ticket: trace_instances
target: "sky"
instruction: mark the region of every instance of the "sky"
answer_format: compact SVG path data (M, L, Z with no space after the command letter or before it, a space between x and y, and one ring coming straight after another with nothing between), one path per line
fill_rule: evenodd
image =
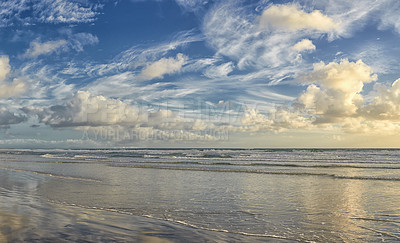
M311 148L400 148L400 0L311 0L283 1L263 0L259 1L155 0L5 0L0 2L0 148L99 148L122 147L164 147Z

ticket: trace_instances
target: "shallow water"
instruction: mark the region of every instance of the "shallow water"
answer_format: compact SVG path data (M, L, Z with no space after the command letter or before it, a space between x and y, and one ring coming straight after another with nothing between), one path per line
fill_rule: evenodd
M229 241L277 241L353 242L400 241L400 150L216 150L184 149L180 150L154 149L132 150L0 150L0 190L2 199L0 207L1 230L3 237L12 233L14 238L30 236L28 228L39 224L34 232L42 232L38 238L60 238L70 242L82 238L93 242L116 238L120 241L142 241L146 236L180 242ZM143 225L152 229L156 236L144 234ZM81 216L91 217L90 223L81 224ZM14 219L12 226L8 226L4 218ZM29 219L30 226L23 225L24 217ZM49 219L60 223L45 224ZM103 224L103 218L107 218L107 224Z

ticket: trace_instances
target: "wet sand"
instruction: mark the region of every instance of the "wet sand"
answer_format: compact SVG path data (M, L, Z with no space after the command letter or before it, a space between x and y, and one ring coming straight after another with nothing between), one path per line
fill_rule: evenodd
M139 242L157 243L180 242L276 242L277 239L266 237L254 237L231 233L210 231L198 229L172 222L121 213L60 204L48 201L36 194L36 186L40 185L40 180L34 176L21 172L0 170L0 242L52 242ZM281 242L290 242L285 239Z
M14 210L23 214L4 211L0 211L0 242L114 242L135 242L158 243L181 242L274 242L279 239L275 239L260 237L254 237L222 232L214 232L196 229L174 223L153 219L92 209L85 209L62 205L50 204L45 205L13 205ZM291 242L285 240L281 242Z

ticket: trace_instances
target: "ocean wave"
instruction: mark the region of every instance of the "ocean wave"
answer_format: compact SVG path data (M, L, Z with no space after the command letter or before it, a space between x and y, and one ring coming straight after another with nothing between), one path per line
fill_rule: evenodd
M121 167L136 168L151 169L174 170L191 171L214 172L237 173L241 173L264 174L282 175L305 176L320 176L331 177L337 179L341 179L364 180L379 180L396 181L400 181L400 176L399 178L395 177L379 177L357 176L346 176L324 173L300 172L275 171L255 170L237 170L233 169L211 168L191 168L177 167L155 166L133 165L114 165L110 164L107 166L114 167Z
M378 166L370 165L372 166L358 165L349 164L351 165L342 164L304 164L282 163L243 163L242 161L238 162L227 162L225 161L221 162L199 161L129 161L122 163L127 163L121 166L129 165L137 163L142 165L147 164L158 164L162 165L166 164L166 165L170 164L179 165L209 165L226 166L249 167L288 167L311 168L346 168L369 169L384 169L386 170L391 169L396 170L400 170L400 166ZM113 162L112 160L108 162ZM116 163L121 163L120 161Z
M32 173L40 175L43 175L51 177L64 179L73 180L87 181L96 182L103 182L100 180L90 178L76 177L53 174L45 172L35 171L18 169L2 167L0 167L0 169L10 171L14 171L23 172Z
M47 154L49 153L41 155L40 156L40 157L52 159L66 159L70 160L75 158L72 156L65 156L53 154Z

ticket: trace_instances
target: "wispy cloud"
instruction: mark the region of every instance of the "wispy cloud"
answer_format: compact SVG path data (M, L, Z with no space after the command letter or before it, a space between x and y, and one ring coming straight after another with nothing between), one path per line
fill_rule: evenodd
M63 52L67 51L71 49L78 51L78 52L83 51L83 47L86 45L93 45L98 43L98 38L90 33L79 33L73 34L67 31L67 38L53 41L40 42L39 40L35 40L30 43L30 47L25 51L24 57L35 58L39 56L44 55L50 54L54 52Z
M209 78L218 78L225 77L234 70L234 66L233 62L229 62L216 66L212 65L205 70L204 75Z
M85 5L79 2L62 0L42 0L37 2L34 8L34 14L38 17L38 21L46 23L82 23L93 22L97 14L96 10L100 5Z
M192 11L194 12L199 10L203 8L209 1L207 0L175 0L177 4L184 8L187 11Z
M85 1L55 0L43 0L39 1L29 0L24 1L14 0L6 0L0 2L0 26L2 27L20 25L26 25L38 23L63 24L84 23L93 22L99 13L98 11L102 5L96 4L90 4Z
M51 53L67 45L67 41L63 40L59 40L57 41L50 41L41 43L37 41L34 41L30 43L30 48L26 50L25 54L23 55L26 57L34 58L38 56Z

